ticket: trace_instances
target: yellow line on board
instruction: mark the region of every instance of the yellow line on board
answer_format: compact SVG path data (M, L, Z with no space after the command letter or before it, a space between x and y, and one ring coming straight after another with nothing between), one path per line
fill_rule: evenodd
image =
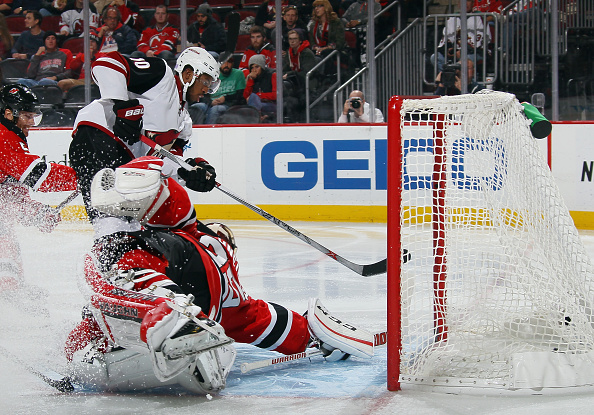
M387 210L385 206L345 206L323 205L259 205L260 208L283 221L293 221L356 222L370 222L385 223L387 219ZM203 221L211 219L230 220L267 220L243 205L231 205L225 204L221 205L205 204L195 206L198 218ZM61 210L62 219L68 221L87 220L86 212L83 206L76 206L70 205Z

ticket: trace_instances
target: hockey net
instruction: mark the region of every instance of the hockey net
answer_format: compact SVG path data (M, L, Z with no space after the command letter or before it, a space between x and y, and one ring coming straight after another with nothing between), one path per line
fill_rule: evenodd
M478 94L426 99L391 99L389 112L388 246L388 389L400 389L400 383L462 388L471 387L496 388L500 390L536 390L594 384L594 277L593 268L537 141L532 136L521 106L512 94L486 91ZM413 258L405 264L401 262L403 248L407 248Z

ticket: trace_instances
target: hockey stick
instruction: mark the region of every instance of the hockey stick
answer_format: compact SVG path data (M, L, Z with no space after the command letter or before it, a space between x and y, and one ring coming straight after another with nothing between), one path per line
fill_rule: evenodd
M291 361L301 360L317 356L321 356L324 354L321 350L313 348L300 353L269 359L257 361L249 363L241 363L240 369L243 374L253 370L275 365ZM374 347L386 345L387 341L387 332L382 332L374 334Z
M79 195L79 190L76 190L71 194L62 202L57 206L56 205L55 210L59 212L60 211L73 200Z
M13 354L6 349L0 345L0 353L13 362L16 363L32 374L36 376L49 385L61 392L72 392L76 389L68 376L64 376L60 379L53 379L50 377L37 370L18 357Z
M346 259L313 240L289 225L260 208L246 201L229 190L216 181L215 183L216 188L235 200L276 225L290 233L304 242L362 276L370 276L385 273L387 269L387 258L373 264L363 265L357 264ZM140 136L141 141L165 157L175 162L182 167L188 170L195 169L193 167L145 136ZM403 262L406 263L410 258L410 253L405 248L403 251Z

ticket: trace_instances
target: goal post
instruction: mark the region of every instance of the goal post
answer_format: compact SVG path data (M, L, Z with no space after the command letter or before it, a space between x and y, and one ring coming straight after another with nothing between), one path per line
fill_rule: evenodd
M417 97L392 97L388 112L388 390L399 390L402 384L430 387L466 389L484 388L502 391L534 391L594 385L594 270L536 139L532 136L521 104L509 93L485 91L480 93L429 99ZM408 263L402 263L402 251L405 247L412 256Z

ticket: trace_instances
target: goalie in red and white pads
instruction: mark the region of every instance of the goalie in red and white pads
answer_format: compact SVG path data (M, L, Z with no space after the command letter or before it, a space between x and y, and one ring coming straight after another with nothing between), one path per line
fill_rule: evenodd
M312 300L305 316L280 305L253 298L246 294L239 280L234 237L229 228L221 224L203 225L195 220L187 220L184 213L191 204L185 190L174 181L161 175L162 160L152 157L142 157L114 170L104 169L95 176L91 188L91 199L94 208L111 215L128 218L129 228L98 239L85 264L86 279L93 292L88 308L91 312L69 336L66 347L67 356L74 362L75 376L84 381L86 372L111 373L98 383L111 390L141 389L176 383L196 393L211 393L220 390L224 385L235 355L229 339L286 354L299 353L315 343L334 358L350 354L362 357L373 357L373 335L340 320L328 313L318 300ZM88 381L97 383L97 374Z

